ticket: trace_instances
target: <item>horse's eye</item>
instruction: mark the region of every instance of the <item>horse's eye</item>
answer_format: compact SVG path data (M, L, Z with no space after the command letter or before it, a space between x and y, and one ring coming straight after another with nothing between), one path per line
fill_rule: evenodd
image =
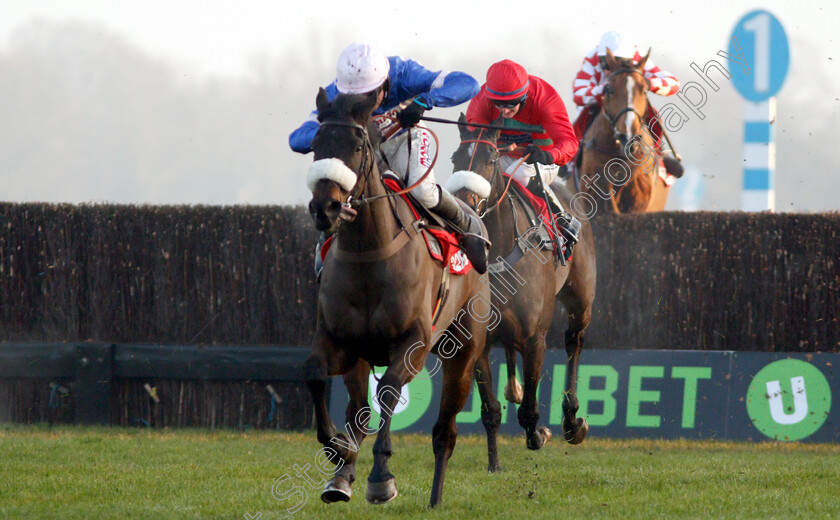
M604 89L604 93L608 95L610 95L614 93L614 88L610 85L606 85Z
M360 145L358 145L355 150L356 153L361 153L363 149L364 148Z

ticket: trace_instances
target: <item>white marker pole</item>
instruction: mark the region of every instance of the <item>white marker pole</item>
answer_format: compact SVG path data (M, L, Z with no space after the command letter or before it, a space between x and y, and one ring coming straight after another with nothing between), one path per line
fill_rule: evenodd
M760 102L745 101L744 110L744 140L742 206L743 211L775 211L775 174L776 152L774 138L773 126L776 116L776 98L772 97Z

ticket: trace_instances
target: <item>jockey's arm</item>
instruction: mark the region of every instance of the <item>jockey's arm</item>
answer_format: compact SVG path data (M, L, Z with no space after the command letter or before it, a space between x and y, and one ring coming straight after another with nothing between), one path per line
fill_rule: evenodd
M554 89L549 87L545 91L544 97L539 100L538 110L541 115L539 123L545 130L551 140L550 147L540 147L552 155L554 164L562 165L572 160L577 152L579 145L575 135L574 129L571 124L564 103L558 93Z
M680 84L676 77L671 73L661 69L653 63L652 59L648 59L645 65L644 75L650 85L650 92L664 96L670 96L677 93L680 88Z
M597 47L586 55L582 62L581 67L575 76L572 87L573 101L578 106L585 106L600 102L600 98L603 88L600 84L603 72L597 56Z
M319 129L319 124L317 120L317 110L313 110L310 114L309 118L299 127L290 134L289 139L289 144L292 150L299 153L306 154L311 151L310 145L312 140ZM334 82L325 88L329 100L334 99L339 94Z
M417 95L431 107L450 107L458 105L471 99L479 92L479 83L468 74L457 71L430 71L414 60L408 60L397 58L394 65L402 70L395 76L400 80L392 82L391 89L397 89L397 94L401 102Z

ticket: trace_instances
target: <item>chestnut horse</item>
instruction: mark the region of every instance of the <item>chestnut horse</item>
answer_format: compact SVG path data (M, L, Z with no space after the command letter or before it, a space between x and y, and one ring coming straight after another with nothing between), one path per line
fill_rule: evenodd
M564 417L562 425L565 439L572 444L582 443L588 431L588 425L584 418L576 417L579 405L576 393L578 363L584 340L584 331L590 322L595 291L596 269L594 241L589 223L584 222L571 259L564 265L552 258L552 251L541 251L530 242L535 225L525 212L512 188L508 188L509 178L502 175L498 164L499 154L496 144L500 131L471 130L461 123L460 130L461 142L452 159L457 176L465 176L466 181L450 183L455 195L479 209L492 243L488 259L496 265L489 270L494 306L501 311L501 325L488 333L488 346L498 340L505 346L509 380L504 394L509 401L521 403L518 413L518 422L526 431L526 446L531 449L540 449L552 435L546 426L538 426L539 419L537 389L543 366L546 345L545 336L553 321L555 298L559 298L568 312L568 327L565 337L565 346L568 356L563 407ZM488 441L489 471L499 469L496 447L496 436L501 416L499 403L493 390L488 351L476 363L476 379L482 402L482 421L487 431ZM474 174L489 182L489 195L485 192L483 200L470 189ZM555 182L551 187L567 210L572 194ZM522 356L523 363L524 393L517 381L515 367L517 350ZM463 113L458 122L466 123ZM501 258L507 258L506 264L497 261Z
M367 434L378 434L373 446L374 462L369 476L366 498L371 503L385 503L397 495L396 484L386 464L392 453L390 433L391 415L400 397L400 390L421 370L430 351L439 357L443 373L440 412L432 433L435 466L430 505L440 504L447 463L455 446L457 431L454 418L464 405L470 391L474 363L484 348L488 317L492 312L489 290L474 270L459 276L444 274L445 267L431 257L419 230L421 226L402 197L392 197L381 180L372 138L377 132L369 120L377 99L368 95L340 95L331 102L322 88L316 99L320 128L311 145L315 159L307 178L313 196L308 208L318 230L335 233L333 243L326 257L318 296L316 329L311 354L305 362L305 377L315 405L318 439L337 468L320 496L326 503L350 500L359 445ZM347 434L337 432L328 412L325 393L327 377L343 374L350 398L346 413ZM369 375L372 366L387 366L379 382L376 398L382 414L378 425L367 426L372 413L367 405ZM448 292L440 298L443 276L448 278Z
M575 178L568 181L578 191L584 192L594 198L598 208L605 207L607 212L620 213L632 213L658 211L664 210L670 188L658 175L660 159L655 151L654 140L643 119L648 110L647 86L643 70L651 51L635 65L629 60L616 58L607 50L605 69L608 79L604 89L602 107L582 139L582 162Z

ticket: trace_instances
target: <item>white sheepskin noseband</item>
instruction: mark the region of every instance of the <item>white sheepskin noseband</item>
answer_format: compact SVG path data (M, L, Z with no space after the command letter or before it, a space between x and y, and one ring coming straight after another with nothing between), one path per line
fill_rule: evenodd
M319 180L325 179L336 182L344 191L351 191L355 185L357 180L357 175L339 159L335 158L327 158L313 162L310 167L307 174L307 185L311 192Z
M479 175L470 171L462 170L454 173L447 181L444 188L451 193L455 193L461 189L468 189L480 197L485 199L489 197L491 189L490 183L485 179Z

